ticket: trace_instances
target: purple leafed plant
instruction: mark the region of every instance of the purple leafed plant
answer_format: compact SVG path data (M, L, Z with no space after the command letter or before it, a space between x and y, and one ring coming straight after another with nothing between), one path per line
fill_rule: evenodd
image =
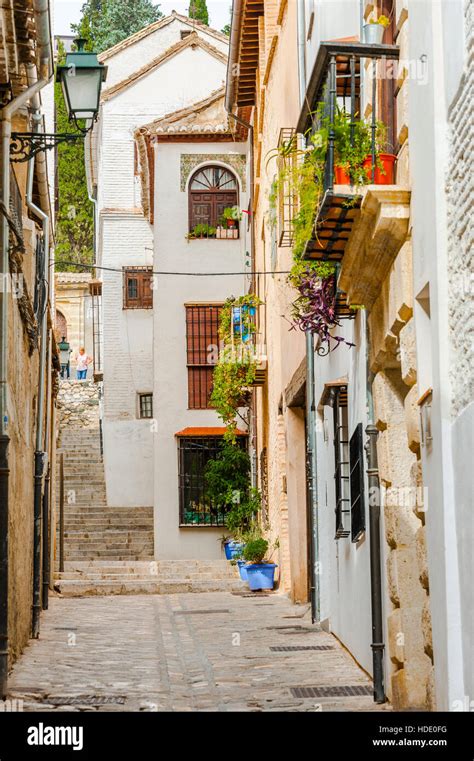
M344 337L330 334L330 330L337 326L342 326L336 315L336 294L337 290L334 273L327 277L320 277L313 271L308 270L299 274L298 281L293 283L300 294L293 304L293 328L297 327L305 332L309 330L319 336L321 344L318 353L325 354L334 349L341 343L345 343L349 347L356 345L347 341ZM331 347L331 341L335 342Z

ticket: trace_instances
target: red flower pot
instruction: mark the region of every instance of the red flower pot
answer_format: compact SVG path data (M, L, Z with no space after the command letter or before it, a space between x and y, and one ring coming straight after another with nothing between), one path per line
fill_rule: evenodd
M336 165L334 169L334 177L336 185L350 185L350 176L346 171L344 167Z
M394 184L394 170L395 162L397 157L395 155L384 153L379 153L379 159L383 168L383 172L377 165L375 169L374 183L377 185L390 185ZM372 182L372 157L368 156L364 161L363 166L367 173L370 182Z
M236 221L233 219L227 219L227 227L230 228L234 228L236 225Z

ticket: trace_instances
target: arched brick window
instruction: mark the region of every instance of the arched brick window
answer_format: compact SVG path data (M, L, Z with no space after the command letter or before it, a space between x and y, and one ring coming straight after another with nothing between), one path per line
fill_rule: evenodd
M56 310L55 332L57 340L60 342L63 336L67 339L67 321L64 315L58 310Z
M197 224L206 224L216 227L223 212L226 207L232 207L238 205L238 185L235 175L227 169L219 166L208 166L200 169L193 175L189 185L189 228L190 232Z

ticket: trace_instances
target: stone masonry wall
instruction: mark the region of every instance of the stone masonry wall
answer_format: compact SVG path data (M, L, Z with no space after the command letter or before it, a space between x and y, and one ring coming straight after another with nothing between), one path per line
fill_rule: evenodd
M99 424L99 386L91 381L77 381L61 380L60 385L58 399L59 420L60 430L75 428L96 428Z
M472 212L472 200L474 192L474 176L472 170L474 158L474 131L472 127L472 116L474 109L474 4L465 2L465 27L467 51L465 70L458 93L450 110L448 123L450 146L449 167L447 179L448 253L449 293L449 315L451 331L451 377L452 413L455 418L471 402L474 385L474 365L472 361L472 336L473 326L472 301L474 293L473 271L474 245L474 218Z
M391 609L388 613L388 653L391 664L391 674L387 676L387 690L395 708L399 710L410 708L434 708L434 676L429 587L425 538L425 520L423 482L421 469L415 331L411 282L411 247L408 241L399 254L370 315L372 371L376 372L373 385L375 421L379 430L378 451L380 484L384 492L384 518L387 563L385 570Z

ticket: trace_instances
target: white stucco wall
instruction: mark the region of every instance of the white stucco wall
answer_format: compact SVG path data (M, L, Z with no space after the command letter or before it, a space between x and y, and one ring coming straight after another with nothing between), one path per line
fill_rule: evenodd
M156 418L154 487L155 493L155 550L157 558L221 558L222 554L219 538L223 532L223 528L179 528L178 449L175 433L188 426L222 426L222 422L214 410L188 410L185 303L223 303L228 296L244 294L244 276L199 277L158 275L155 294L154 325L154 393ZM242 234L240 240L185 240L188 229L188 193L180 190L180 154L204 154L245 153L245 147L234 143L191 142L187 143L162 143L155 147L155 270L181 272L238 272L244 269L244 253L249 244L246 238L246 224L241 225ZM246 195L241 191L239 201L240 208L247 208Z
M372 674L370 576L368 490L366 478L365 507L366 533L360 542L353 543L350 536L335 541L335 466L333 412L331 407L325 406L323 412L319 411L317 434L319 515L321 577L321 620L327 619L330 630L340 639L363 668ZM321 399L325 384L343 377L348 378L348 441L358 424L362 423L364 432L367 424L366 383L366 346L365 329L366 315L363 311L358 313L355 321L344 321L335 333L356 344L352 349L343 344L324 358L316 357L316 403ZM344 523L350 530L350 516L345 516Z
M452 343L447 282L449 277L447 215L449 210L445 190L449 161L450 142L447 119L449 105L448 94L453 94L455 78L460 76L460 58L464 49L463 26L459 21L459 3L425 3L414 1L409 3L410 57L414 60L427 55L428 81L423 87L415 79L409 82L410 166L413 185L412 208L415 297L429 284L431 318L427 319L420 305L415 310L420 395L432 386L433 394L431 410L433 442L422 448L423 478L428 489L429 505L426 522L437 702L438 711L452 709L456 701L463 701L467 686L465 675L473 655L465 651L470 636L462 633L463 627L472 628L472 591L461 587L460 578L472 578L472 551L465 553L466 542L472 549L472 523L465 523L467 503L472 506L472 493L461 453L472 449L468 412L463 413L453 429L451 403L452 394L451 379Z
M102 320L104 343L104 414L103 418L105 475L108 503L113 506L140 506L153 504L153 452L154 440L149 421L138 419L137 394L153 390L153 310L123 310L122 271L123 266L144 266L153 264L153 232L140 207L140 195L134 170L134 133L136 128L205 97L222 85L225 76L226 64L199 48L187 48L164 64L102 104L94 145L97 154L96 169L99 226L98 237L98 261L103 270ZM107 60L108 70L107 87L138 70L178 41L183 22L175 21ZM226 46L204 31L204 37L223 50Z
M188 24L175 17L169 23L135 43L102 60L109 68L107 76L106 87L110 87L125 79L148 61L155 59L165 50L181 40L180 30L192 31L192 27ZM229 43L199 27L199 35L210 44L222 52L227 53Z

